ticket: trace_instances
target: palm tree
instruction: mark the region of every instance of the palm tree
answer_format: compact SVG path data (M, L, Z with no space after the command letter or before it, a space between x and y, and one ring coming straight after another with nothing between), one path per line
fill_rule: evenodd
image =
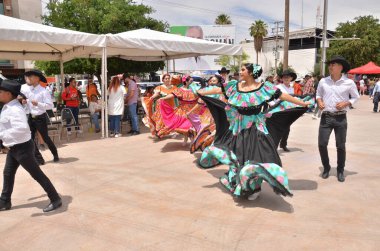
M231 17L226 14L220 14L220 16L219 14L215 20L215 24L220 25L228 25L232 24Z
M264 21L260 20L256 20L249 28L250 34L254 39L254 45L256 53L256 64L258 64L258 53L261 52L263 43L263 39L267 34L267 25Z

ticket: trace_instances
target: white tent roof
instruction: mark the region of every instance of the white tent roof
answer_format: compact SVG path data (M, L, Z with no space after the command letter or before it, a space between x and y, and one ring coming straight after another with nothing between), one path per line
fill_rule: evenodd
M64 29L48 26L2 15L0 15L0 59L6 59L23 60L27 59L34 60L46 60L59 61L62 55L63 62L101 50L99 47L105 46L106 35L98 35L80 32Z
M242 46L224 44L198 39L181 36L147 29L140 29L116 34L98 35L58 28L31 22L2 15L0 15L0 59L21 60L37 60L68 61L77 57L102 57L102 47L107 47L107 57L120 57L125 59L141 61L159 61L169 59L183 58L204 55L242 55Z
M192 38L146 29L139 29L116 34L107 34L107 55L119 57L126 59L140 61L159 61L169 59L183 58L204 55L242 55L242 50L241 46L213 42L205 40Z

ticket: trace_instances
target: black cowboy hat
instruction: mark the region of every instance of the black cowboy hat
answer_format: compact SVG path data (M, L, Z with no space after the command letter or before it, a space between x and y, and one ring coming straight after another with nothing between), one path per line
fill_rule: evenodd
M342 72L346 73L351 69L350 65L347 60L344 57L337 55L335 56L334 56L328 61L325 63L328 65L332 63L338 63L342 65L343 67L343 68Z
M222 67L220 71L219 69L218 72L219 74L224 73L225 73L229 74L230 72L230 70L227 70L226 67Z
M289 70L285 70L285 72L284 70L281 76L281 78L285 76L289 76L293 79L290 81L294 81L297 77L297 74Z
M31 70L24 73L25 76L30 76L35 75L33 76L38 76L40 80L41 81L45 83L47 83L47 80L41 71L34 69L35 70Z
M7 80L2 80L0 84L0 89L3 90L11 92L13 95L18 96L20 94L21 84L19 82L12 80L5 79Z

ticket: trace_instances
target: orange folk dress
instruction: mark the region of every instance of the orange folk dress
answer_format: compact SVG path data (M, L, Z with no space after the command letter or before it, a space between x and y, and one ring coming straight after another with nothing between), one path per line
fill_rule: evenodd
M158 132L165 134L165 125L162 119L159 99L154 100L150 100L150 97L143 97L143 101L142 104L146 114L145 118L143 120L145 125L149 127L152 135L154 136L158 136ZM170 94L178 88L176 86L172 86L168 87L164 85L160 85L153 90L154 94L159 93L159 98L164 97ZM176 106L176 102L174 98L166 100L167 104L174 108Z

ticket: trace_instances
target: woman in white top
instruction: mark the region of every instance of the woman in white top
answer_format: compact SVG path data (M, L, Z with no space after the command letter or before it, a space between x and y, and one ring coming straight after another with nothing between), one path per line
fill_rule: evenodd
M111 82L108 88L109 97L108 100L108 111L110 123L110 136L120 137L121 136L120 131L120 125L121 119L124 109L124 101L126 93L126 92L124 87L120 85L120 81L118 77L116 76L111 79Z

